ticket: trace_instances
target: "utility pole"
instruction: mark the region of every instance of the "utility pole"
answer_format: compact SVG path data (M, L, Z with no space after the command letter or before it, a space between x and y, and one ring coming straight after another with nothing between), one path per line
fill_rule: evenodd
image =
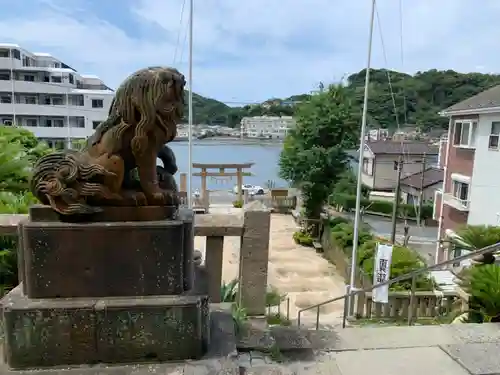
M426 155L425 153L423 154L422 167L421 180L420 187L419 202L418 206L417 219L418 226L422 225L421 224L421 218L423 202L423 201L424 179L426 167Z
M397 162L394 162L394 169L397 170L397 180L396 185L394 202L393 206L392 221L391 244L395 244L396 236L396 231L397 215L399 207L400 197L400 185L403 163L402 158L400 155Z

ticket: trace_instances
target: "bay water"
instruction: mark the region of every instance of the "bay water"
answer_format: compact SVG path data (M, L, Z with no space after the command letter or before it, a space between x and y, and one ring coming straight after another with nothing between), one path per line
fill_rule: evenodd
M245 143L234 141L219 142L215 141L198 141L193 143L192 150L192 159L193 163L233 164L244 163L255 163L248 171L252 173L252 176L245 176L243 179L244 183L258 185L265 187L267 181L274 181L276 187L288 187L287 182L279 178L279 165L278 167L279 155L283 145L279 143ZM169 144L176 156L178 168L178 172L176 178L179 184L179 173L187 173L189 164L188 161L188 142L170 142ZM231 179L225 178L213 178L207 177L207 188L210 190L231 190L236 184L236 176ZM193 190L201 188L201 177L192 177ZM193 169L193 173L200 172L200 169Z

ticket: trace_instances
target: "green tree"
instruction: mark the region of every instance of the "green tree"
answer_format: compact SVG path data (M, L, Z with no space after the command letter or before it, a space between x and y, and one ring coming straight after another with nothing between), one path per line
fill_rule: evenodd
M357 178L352 170L348 170L342 174L339 180L335 185L332 194L335 195L341 194L348 195L356 195L357 191ZM370 189L362 184L362 196L368 199Z
M16 193L23 192L28 189L28 183L33 162L40 157L53 151L44 143L39 141L30 131L16 127L0 126L0 191Z
M281 177L299 187L303 193L305 213L308 218L319 218L322 208L334 186L342 174L348 169L349 157L345 150L355 148L358 142L359 112L353 109L349 95L345 87L338 85L331 85L328 90L315 94L307 101L299 105L296 112L296 127L291 131L284 144L279 163Z
M31 170L31 165L30 160L24 147L18 142L11 142L5 137L0 136L0 191L14 192L18 192L26 190L28 186L28 181Z
M52 152L52 150L45 142L41 142L33 133L28 130L22 128L9 126L0 126L0 137L5 138L7 142L12 143L19 143L24 149L27 155L33 163L37 159L46 154Z

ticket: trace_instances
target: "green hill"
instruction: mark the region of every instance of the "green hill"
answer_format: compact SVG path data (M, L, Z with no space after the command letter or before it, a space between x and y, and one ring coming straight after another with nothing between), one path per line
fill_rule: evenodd
M500 75L476 73L459 73L451 70L443 71L431 70L410 75L403 73L381 69L371 71L368 111L371 125L390 128L405 124L414 124L425 129L440 127L447 128L448 120L436 114L441 110L500 83ZM294 107L299 103L305 101L309 98L309 94L301 94L282 99L274 98L268 100L260 105L248 105L241 107L230 107L216 100L193 94L193 103L195 123L224 124L231 126L238 126L242 117L249 116L272 115L293 115ZM349 76L346 81L346 85L351 92L353 101L360 111L362 110L365 69ZM397 120L391 94L391 85L397 110ZM391 82L389 86L388 72Z

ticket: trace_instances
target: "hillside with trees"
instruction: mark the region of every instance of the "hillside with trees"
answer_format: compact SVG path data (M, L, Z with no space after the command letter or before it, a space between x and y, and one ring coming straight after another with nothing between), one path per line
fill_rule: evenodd
M413 124L425 130L432 128L447 128L448 120L439 116L438 112L443 109L500 83L500 75L476 73L459 73L451 70L443 71L431 70L417 73L413 75L381 69L371 71L369 99L369 124L374 127L396 128L397 124ZM241 118L246 116L275 115L293 115L295 110L295 104L308 100L311 96L307 94L296 95L282 99L274 98L260 104L248 105L240 107L231 107L214 99L210 99L194 94L193 100L195 123L219 124L233 126L238 126ZM365 70L349 76L345 81L346 94L352 98L355 110L362 110ZM395 114L391 91L391 85L397 110L397 120Z

